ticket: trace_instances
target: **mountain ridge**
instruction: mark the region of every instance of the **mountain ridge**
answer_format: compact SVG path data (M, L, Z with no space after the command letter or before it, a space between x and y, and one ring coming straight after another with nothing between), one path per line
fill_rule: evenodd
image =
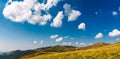
M81 50L67 52L57 53L46 54L40 55L36 55L31 57L27 56L27 55L20 58L21 59L119 59L120 57L120 42L116 42L118 43L110 44L106 44L104 45L106 46L102 46L103 44L104 43L100 44L102 43L99 43L92 46L101 45L102 47L93 48L86 49L84 50L85 49Z
M63 52L75 51L80 50L84 50L93 48L105 46L106 45L110 45L106 43L98 43L88 46L83 47L69 46L62 46L58 45L54 46L44 47L31 50L27 50L23 51L19 50L8 52L1 55L0 54L0 59L17 59L23 56L29 55L32 56L31 54L40 55L52 53ZM95 47L93 47L93 46L94 46Z

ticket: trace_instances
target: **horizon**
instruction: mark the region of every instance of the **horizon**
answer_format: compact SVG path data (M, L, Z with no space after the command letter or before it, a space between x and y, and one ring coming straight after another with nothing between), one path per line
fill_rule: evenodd
M51 46L60 45L67 46L65 45L72 46L78 46L76 47L86 46L97 43L102 42L108 43L112 43L119 42L120 40L120 0L105 0L107 1L101 0L56 0L1 0L0 3L1 7L0 5L0 51L4 51L21 50L35 49L36 48Z
M40 47L29 49L22 49L24 50L21 49L17 50L5 51L0 51L0 55L6 53L8 53L14 51L24 51L37 49L42 48L52 47L59 46L64 46L64 47L68 46L75 47L79 48L86 47L94 45L101 43L104 44L104 43L107 44L111 44L109 45L114 44L118 42L113 43L107 43L103 42L99 42L97 43L84 46L80 46L68 45L56 45L48 46ZM119 42L120 42L119 40L118 43Z

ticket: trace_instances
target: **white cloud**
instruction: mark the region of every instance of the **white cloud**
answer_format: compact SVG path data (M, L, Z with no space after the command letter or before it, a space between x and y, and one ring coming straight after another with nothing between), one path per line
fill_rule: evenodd
M68 21L75 21L81 14L79 11L73 10L72 11L69 15L68 17Z
M12 1L10 5L6 5L4 9L3 10L3 15L7 18L15 22L23 22L27 20L25 19L29 19L32 13L30 9L30 7L29 9L25 3L27 2L20 2L14 1L13 3ZM33 2L33 4L34 4L34 3Z
M104 37L105 36L101 33L98 33L95 37L95 39L100 39Z
M66 15L70 15L68 14L71 13L71 9L72 11L71 6L72 5L70 5L66 3L66 4L63 5L64 11Z
M37 24L42 25L46 25L48 21L50 21L52 18L52 16L49 12L51 8L57 6L57 4L58 4L60 0L47 0L41 3L37 1L39 0L30 0L16 1L8 0L8 3L7 1L5 8L4 6L3 13L4 17L5 17L10 20L14 22L18 22L20 23L27 22L34 25ZM80 12L71 8L71 5L67 4L63 4L65 5L63 6L65 14L68 16L68 21L75 21L81 14ZM58 12L57 16L54 18L52 23L51 24L52 27L61 27L62 25L62 19L64 18L63 11L59 11L61 12ZM42 14L42 12L45 12L45 14Z
M37 41L33 41L33 44L37 44Z
M53 22L51 24L52 27L61 27L62 25L62 20L64 16L62 11L60 11L60 13L59 11L57 15L53 20Z
M72 45L72 42L69 42L68 45Z
M58 36L56 33L55 35L51 35L50 38L52 39L56 39Z
M45 42L42 40L41 39L40 44L43 44Z
M56 38L56 42L61 42L63 39L63 37L58 37L60 38Z
M80 44L78 43L80 42L75 42L76 45Z
M52 17L50 13L48 12L51 7L52 9L52 7L57 5L60 0L47 0L47 3L43 2L44 3L40 3L36 0L30 0L16 1L8 0L8 3L7 1L6 5L3 10L3 15L8 19L9 19L14 22L21 22L19 23L23 22L27 22L31 24L35 24L44 25L50 20L52 19ZM44 15L40 12L43 11L46 13ZM33 10L35 11L32 11Z
M116 29L115 29L111 32L109 32L108 36L113 37L119 36L120 35L120 31Z
M61 44L65 45L68 45L68 42L64 42Z
M87 44L82 42L81 41L80 46L86 46Z
M44 6L46 10L49 10L52 6L56 6L57 4L60 0L47 0L47 2Z
M118 14L118 12L114 11L112 12L113 16L119 15Z
M80 29L85 30L86 26L86 24L84 23L82 23L78 25L78 29Z
M32 15L30 20L28 21L30 24L34 24L38 23L40 25L44 25L48 22L47 21L51 19L53 17L49 14L47 15L42 16L38 15Z
M61 44L66 45L72 45L72 42L64 42Z
M63 4L65 5L63 6L65 14L68 16L68 21L75 21L81 14L82 13L78 11L71 8L71 5L67 4Z

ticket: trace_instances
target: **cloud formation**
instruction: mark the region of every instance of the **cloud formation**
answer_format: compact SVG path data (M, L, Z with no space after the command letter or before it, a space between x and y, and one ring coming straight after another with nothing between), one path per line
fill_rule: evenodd
M33 41L33 44L37 44L37 41Z
M58 37L60 38L56 38L56 42L61 42L63 39L63 37Z
M111 32L109 32L108 36L113 37L119 36L120 35L120 31L117 29L115 29Z
M114 11L112 12L113 16L119 15L118 14L118 12Z
M81 23L78 25L78 29L80 29L85 30L86 26L86 24L85 23Z
M72 42L62 42L63 45L72 45Z
M51 8L57 6L57 4L58 4L60 0L47 0L45 4L45 2L40 3L40 2L37 1L39 0L30 0L16 1L8 0L8 3L7 1L5 8L4 6L3 13L4 17L5 17L10 20L14 22L18 22L20 23L27 22L34 25L37 24L42 25L46 25L47 23L47 22L51 21L52 18L53 20L53 22L49 25L52 27L61 27L63 22L62 21L62 20L64 17L65 14L68 18L68 21L73 21L77 20L77 19L81 14L81 12L73 9L72 10L71 5L67 4L68 3L64 4L63 9L64 7L64 12L62 11L58 11L58 13L54 19L53 17L49 12ZM44 14L41 13L44 12Z
M98 33L95 37L95 39L100 39L104 37L105 36L101 33Z
M68 16L68 21L73 21L77 20L77 19L81 14L81 12L73 9L71 7L71 5L70 5L66 3L67 4L63 4L65 5L63 6L65 14Z
M82 42L81 41L80 46L82 46L82 47L87 45L88 44Z
M70 36L61 36L57 34L54 35L52 35L51 34L50 39L55 39L55 42L60 42L64 40L62 39L72 39L70 40L76 39ZM68 44L67 42L68 46L70 43Z
M46 5L45 3L40 3L36 0L30 0L16 1L9 0L6 4L6 5L3 10L3 15L8 19L9 19L14 22L21 22L19 23L23 22L27 22L31 24L35 24L44 25L50 20L52 19L52 17L50 13L48 12L51 7L52 9L52 7L57 5L60 0L47 0L47 1ZM46 13L44 15L40 12L43 11Z
M40 44L43 44L45 42L42 40L40 40Z
M55 35L51 35L50 38L51 39L55 39L59 36L56 34Z
M61 12L58 12L57 16L54 18L52 23L51 24L52 27L61 27L62 25L62 20L64 16L63 13L63 11L59 11Z

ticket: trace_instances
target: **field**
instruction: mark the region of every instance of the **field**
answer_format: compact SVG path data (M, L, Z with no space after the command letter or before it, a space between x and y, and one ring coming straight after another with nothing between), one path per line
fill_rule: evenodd
M120 59L120 42L118 43L117 43L105 46L101 47L93 48L85 50L81 50L68 52L55 52L43 53L45 52L41 53L37 53L25 56L20 58L21 59Z

